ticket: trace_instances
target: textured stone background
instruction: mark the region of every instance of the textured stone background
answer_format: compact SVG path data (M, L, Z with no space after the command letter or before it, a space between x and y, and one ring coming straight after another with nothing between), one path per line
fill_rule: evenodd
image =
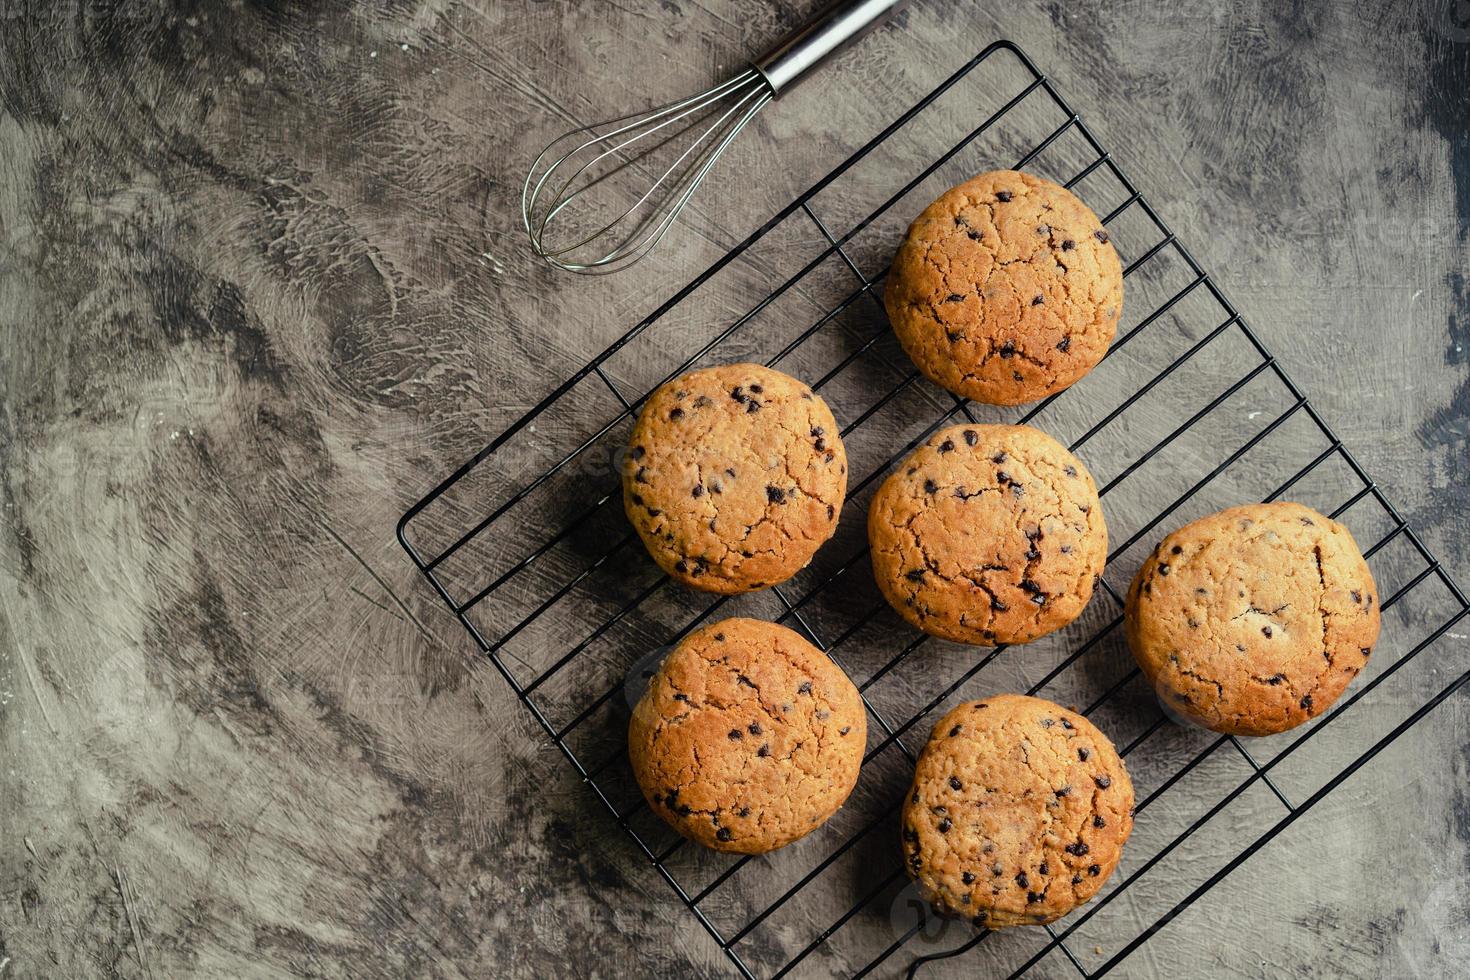
M806 5L718 0L609 3L104 3L0 1L0 837L0 977L729 975L721 953L679 908L404 559L392 531L402 509L584 361L987 43L1010 37L1051 74L1456 577L1470 580L1465 511L1470 501L1470 9L1460 0L1382 2L972 3L920 0L860 49L763 114L665 254L626 276L590 282L552 274L526 256L514 204L526 162L558 130L701 88L800 21ZM1122 964L1122 976L1463 976L1470 971L1470 702L1462 691ZM1470 663L1464 623L1426 652L1415 676L1363 704L1363 731L1383 732ZM1221 792L1208 781L1180 787L1180 812ZM853 969L835 953L808 962L810 976ZM1084 952L1097 964L1127 937L1102 936ZM1204 841L1188 858L1216 866L1228 855ZM1066 977L1069 966L1052 958L1037 973Z

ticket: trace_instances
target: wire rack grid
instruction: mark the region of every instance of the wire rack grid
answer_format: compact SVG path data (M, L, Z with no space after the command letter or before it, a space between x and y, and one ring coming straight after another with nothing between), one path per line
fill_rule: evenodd
M1017 46L992 44L613 343L407 511L397 529L403 547L541 727L742 976L783 977L796 970L856 976L926 964L967 952L995 972L1106 974L1468 680L1470 670L1422 677L1406 668L1467 613L1467 599L1090 130ZM1122 592L1144 554L1166 529L1227 504L1291 496L1347 522L1364 545L1380 587L1385 639L1354 687L1327 713L1292 733L1246 742L1173 723L1141 678L1121 639ZM663 648L723 610L790 623L836 660L858 684L873 723L860 786L839 816L795 845L761 858L722 856L683 841L650 812L626 767L625 671L649 650ZM978 931L929 916L906 881L897 840L897 812L928 727L956 698L1019 689L1083 707L1119 743L1138 789L1135 832L1119 869L1094 902L1042 930ZM881 309L881 282L904 221L946 186L998 165L1030 169L1063 182L1095 207L1124 258L1128 308L1118 336L1098 370L1076 386L1023 411L973 405L928 385L897 349ZM1017 651L965 649L915 633L895 617L869 581L862 515L876 482L932 431L959 420L1036 423L1069 445L1095 472L1114 540L1098 599L1074 625ZM695 366L755 358L809 380L839 414L854 478L838 535L797 578L753 597L721 598L690 593L658 574L620 514L619 455L639 406L658 385ZM1384 710L1353 711L1367 699L1413 706L1385 731ZM1180 847L1204 837L1217 861L1180 860ZM1313 740L1330 725L1343 734Z

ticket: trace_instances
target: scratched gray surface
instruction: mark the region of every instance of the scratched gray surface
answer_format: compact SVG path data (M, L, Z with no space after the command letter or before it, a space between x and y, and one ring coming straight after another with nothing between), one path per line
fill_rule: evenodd
M722 955L650 871L410 567L391 532L401 510L559 381L992 39L1015 39L1047 70L1455 576L1465 581L1470 389L1470 11L1452 2L967 4L924 0L826 73L766 111L662 255L623 277L592 282L550 274L524 254L512 206L526 161L561 128L703 87L801 18L773 2L89 4L0 2L0 936L0 977L728 975ZM1461 693L1432 714L1120 965L1118 976L1464 976L1470 969L1470 701ZM1086 966L1098 965L1283 811L1258 785L1072 945ZM1343 719L1342 732L1280 771L1296 801L1470 664L1470 628L1458 626ZM650 348L673 357L681 332L729 322L765 277L812 254L812 229L773 232L769 254ZM1242 778L1242 760L1225 753L1162 798L1135 834L1140 860ZM901 895L887 895L799 971L811 976L849 972L905 922ZM755 958L801 944L865 887L858 868L756 942ZM609 406L596 401L497 463L490 489L511 484ZM933 976L999 972L1040 942L1029 932L988 943ZM870 192L936 148L929 132L882 159L859 186ZM1384 619L1387 650L1444 609L1414 600ZM1145 778L1195 743L1171 727L1137 757ZM1060 429L1126 390L1127 377L1099 374ZM1035 679L1011 657L967 691ZM611 372L631 392L651 367L633 357ZM1177 416L1164 401L1132 423L1144 435ZM1282 429L1284 460L1307 454L1307 432ZM899 765L872 776L878 797L903 780ZM1120 468L1102 441L1087 458L1106 473ZM1073 968L1053 954L1034 975L1066 977ZM1413 568L1411 556L1384 552L1385 575ZM801 299L817 307L836 283L817 281ZM859 260L880 262L888 240L871 239ZM839 217L857 204L833 195L823 205ZM857 344L869 316L832 342ZM1152 347L1119 363L1146 369Z

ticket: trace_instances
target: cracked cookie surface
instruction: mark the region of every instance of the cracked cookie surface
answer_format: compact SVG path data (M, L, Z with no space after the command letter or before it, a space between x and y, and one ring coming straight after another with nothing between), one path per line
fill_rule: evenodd
M825 402L800 381L768 367L741 363L694 371L665 384L649 398L634 428L622 471L625 511L654 559L667 574L696 589L725 594L748 592L783 582L804 567L836 528L847 486L847 462L837 423Z
M1230 508L1188 524L1165 537L1145 561L1131 584L1125 607L1125 630L1133 654L1167 709L1209 729L1234 735L1266 735L1288 730L1328 709L1367 662L1381 625L1373 576L1347 528L1299 503L1269 503Z
M858 691L840 667L794 631L766 621L732 618L691 632L663 661L634 710L629 729L629 755L635 777L652 808L683 836L718 850L755 855L783 847L822 825L845 801L856 783L866 744L866 716Z
M1087 605L1106 559L1107 535L1095 484L1082 462L1043 432L1027 426L966 424L942 429L916 450L884 482L869 505L868 528L875 579L886 598L908 622L937 637L977 645L1028 642L1072 622Z
M957 394L985 403L1008 405L1034 401L1070 386L1091 370L1107 351L1116 331L1123 301L1122 268L1116 251L1097 216L1070 191L1053 182L1017 171L997 171L980 175L943 193L913 221L891 267L884 302L897 337L916 366L931 380Z
M1132 827L1133 788L1122 761L1109 740L1085 717L1042 699L1019 695L999 695L957 706L937 724L917 764L914 781L904 805L901 834L906 868L925 898L943 915L968 918L979 926L990 928L1051 922L1094 897L1115 868Z

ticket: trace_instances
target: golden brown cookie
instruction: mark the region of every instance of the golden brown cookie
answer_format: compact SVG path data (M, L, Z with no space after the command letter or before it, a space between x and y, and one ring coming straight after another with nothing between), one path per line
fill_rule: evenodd
M1167 708L1211 730L1238 735L1263 735L1285 731L1321 713L1334 702L1367 661L1379 634L1380 620L1374 578L1347 528L1299 503L1269 503L1230 508L1188 524L1164 538L1138 571L1127 594L1125 628L1134 656Z
M860 694L841 668L791 629L763 621L733 617L690 633L665 659L634 710L629 730L629 750L633 773L652 808L683 836L718 850L755 855L783 847L822 825L844 803L856 783L866 743L866 719Z
M748 592L785 581L808 564L818 547L833 535L844 500L847 478L846 456L835 419L825 403L804 384L780 372L756 364L732 364L692 372L663 385L649 398L634 428L622 473L626 513L658 566L677 580L704 591L726 594Z
M1029 426L969 425L943 428L909 456L881 486L869 507L868 528L875 577L883 594L905 619L924 631L949 640L980 645L1027 642L1072 622L1087 604L1106 560L1107 535L1095 483L1079 460L1049 436Z
M1036 400L1068 387L1089 372L1105 354L1115 334L1122 308L1123 280L1120 260L1097 216L1070 191L1050 181L1017 171L994 171L953 187L928 206L911 225L889 272L884 301L897 337L918 368L931 380L957 394L986 403L1008 405Z
M903 811L902 837L907 869L925 898L943 915L968 917L977 925L990 928L1050 922L1092 899L1115 868L1132 827L1133 787L1122 761L1109 740L1087 718L1045 700L1019 695L999 695L957 706L938 723L917 764L914 781Z

